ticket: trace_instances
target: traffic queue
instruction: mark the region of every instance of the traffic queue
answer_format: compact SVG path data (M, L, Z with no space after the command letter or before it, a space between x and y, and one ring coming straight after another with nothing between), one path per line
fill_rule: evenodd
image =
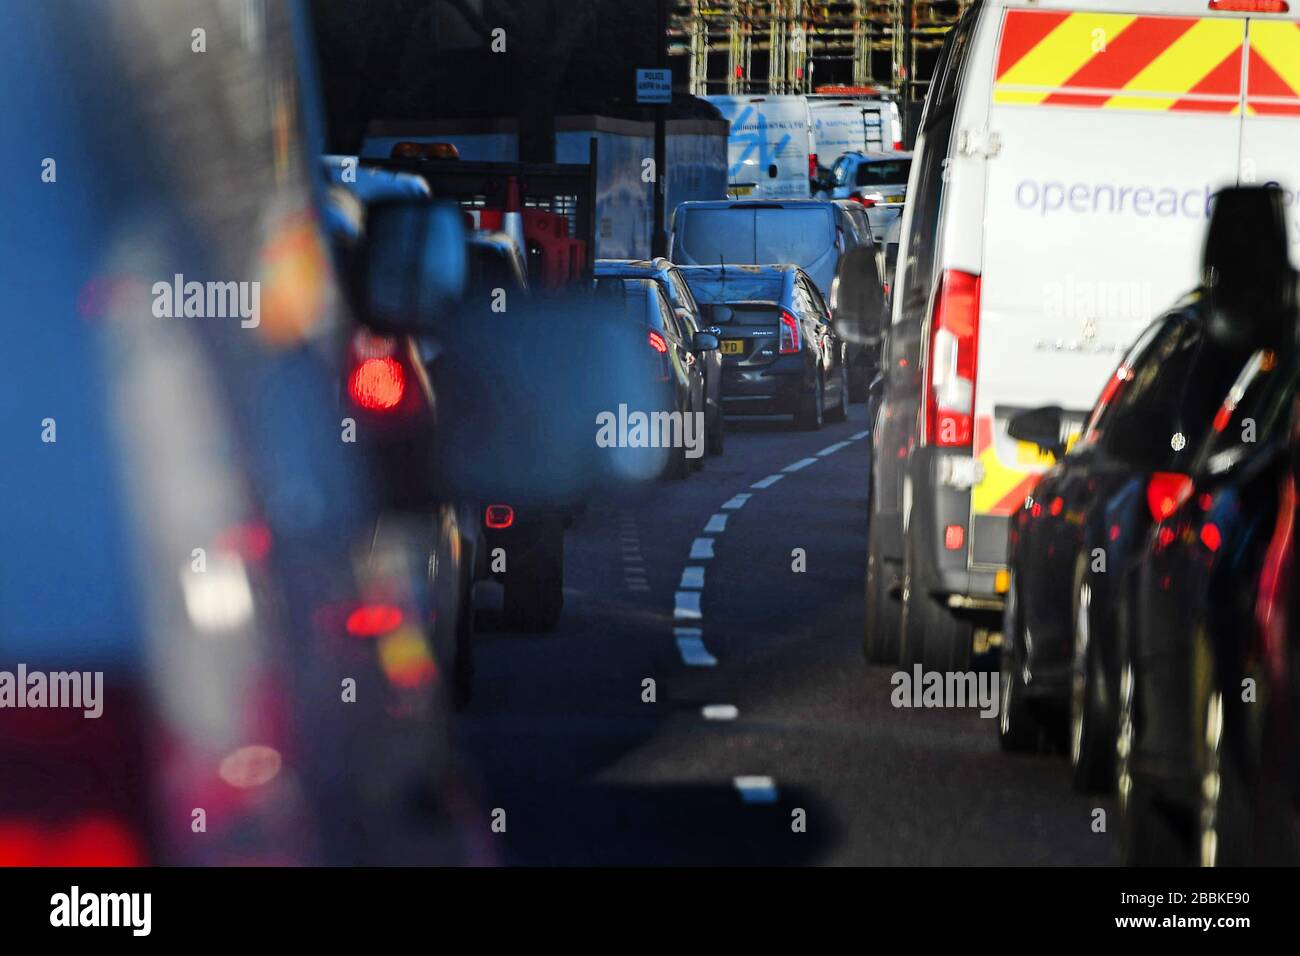
M1001 700L997 737L1008 752L1055 745L1068 752L1076 787L1118 793L1123 858L1130 863L1294 862L1299 859L1300 741L1292 700L1300 689L1295 605L1296 341L1297 181L1290 161L1300 149L1299 15L1287 6L1218 0L1195 12L1167 3L1027 3L993 0L973 5L947 37L921 119L901 233L873 444L864 649L869 660L952 673L998 660Z

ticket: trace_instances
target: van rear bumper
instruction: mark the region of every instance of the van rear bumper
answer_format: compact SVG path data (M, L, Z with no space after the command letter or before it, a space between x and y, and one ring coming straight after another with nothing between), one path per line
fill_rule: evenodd
M922 589L955 610L995 612L1002 609L1004 598L996 589L997 568L973 569L969 567L970 531L970 489L952 486L938 479L938 464L945 458L970 458L970 449L942 449L930 446L914 449L909 459L908 477L911 487L911 505L907 535L914 563L913 575ZM950 548L945 544L946 529L953 525L961 529L962 541L960 547Z

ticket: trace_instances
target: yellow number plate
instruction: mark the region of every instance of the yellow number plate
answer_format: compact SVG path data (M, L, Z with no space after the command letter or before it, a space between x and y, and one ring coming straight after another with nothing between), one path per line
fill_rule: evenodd
M729 355L742 354L744 350L744 344L743 340L722 340L720 344L720 350L722 354Z

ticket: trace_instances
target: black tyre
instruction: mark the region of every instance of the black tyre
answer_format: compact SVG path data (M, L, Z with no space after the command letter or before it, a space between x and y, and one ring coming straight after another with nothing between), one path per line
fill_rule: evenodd
M794 416L796 426L803 430L816 431L822 428L825 416L824 407L824 392L822 384L819 379L812 394L802 398Z
M707 422L707 449L709 454L715 456L723 455L725 446L723 413L720 408L714 407L712 415Z
M839 396L837 403L834 407L827 411L825 417L828 422L841 422L846 421L848 416L849 390L848 371L846 365L841 365L839 377L840 381Z
M1016 753L1034 752L1038 747L1042 728L1026 697L1021 658L1023 651L1023 632L1016 595L1017 589L1014 580L1008 591L1004 614L1003 641L999 656L999 681L1000 705L997 724L999 743L1003 752Z
M899 572L898 562L890 562L881 553L880 516L869 512L869 523L865 595L865 621L864 650L867 660L873 663L896 663L899 658L899 637L901 622L901 609L899 600L890 593Z
M902 662L909 667L919 661L925 670L944 672L969 670L972 654L973 626L970 621L958 617L925 590L917 573L919 568L909 534L909 544L906 550L900 636Z
M1074 788L1082 792L1094 792L1108 789L1114 782L1114 756L1115 724L1105 705L1103 692L1105 677L1094 627L1095 616L1092 610L1092 586L1088 579L1086 562L1081 558L1074 576L1072 615L1074 641L1071 670L1068 734L1068 750Z
M510 565L505 576L505 615L514 629L538 632L551 632L558 625L563 605L563 530L557 527L545 529L539 533L539 539Z

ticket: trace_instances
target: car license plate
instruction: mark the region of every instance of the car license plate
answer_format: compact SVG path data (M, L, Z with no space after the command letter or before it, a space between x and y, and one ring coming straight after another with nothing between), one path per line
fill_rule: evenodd
M744 340L725 339L720 342L720 350L723 355L735 355L742 354L744 350Z
M892 195L885 197L885 201L889 203L899 203L904 202L906 196L902 195Z
M737 198L741 198L749 196L753 193L755 188L753 184L731 184L728 189L729 196Z

